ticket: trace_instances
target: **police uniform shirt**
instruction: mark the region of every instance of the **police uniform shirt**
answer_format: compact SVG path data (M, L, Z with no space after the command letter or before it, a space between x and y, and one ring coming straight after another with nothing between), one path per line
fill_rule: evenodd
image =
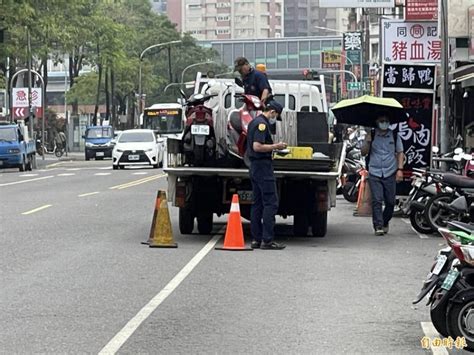
M394 141L394 133L389 129L385 134L380 130L376 128L374 138L371 144L369 168L370 174L379 177L388 177L396 173L397 169L397 164L396 153L403 152L403 144L400 136L396 133L396 144Z
M250 160L271 159L273 153L269 152L255 152L253 148L253 143L258 142L264 144L273 144L273 142L269 128L269 123L265 116L262 113L249 123L248 130L247 147L249 154Z
M250 72L243 79L244 89L246 94L257 96L259 98L261 98L262 92L267 88L271 94L272 91L269 82L266 76L262 73L251 68Z

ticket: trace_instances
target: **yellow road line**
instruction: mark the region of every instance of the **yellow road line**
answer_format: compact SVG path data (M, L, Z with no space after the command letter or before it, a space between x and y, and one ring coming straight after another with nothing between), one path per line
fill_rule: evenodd
M13 182L8 183L0 184L0 187L4 186L8 186L25 183L35 181L47 179L55 177L53 176L46 176L44 177L36 178L24 180Z
M47 165L46 164L46 168L50 169L49 168L58 166L63 164L63 162L56 162L58 163L55 163Z
M130 182L114 186L109 188L110 189L123 189L135 186L148 182L164 177L167 174L159 174L161 175L156 175L149 177L144 178Z
M101 193L99 192L92 192L90 193L86 193L78 195L78 197L82 197L89 196Z
M22 213L22 215L27 215L43 210L48 208L52 206L53 205L45 205L40 207L39 207L35 209L25 212Z

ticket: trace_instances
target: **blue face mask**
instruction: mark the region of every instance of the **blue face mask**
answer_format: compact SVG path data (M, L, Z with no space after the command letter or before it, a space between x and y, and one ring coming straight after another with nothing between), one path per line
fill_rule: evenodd
M378 128L382 130L386 130L389 129L390 123L388 122L379 122L378 124Z

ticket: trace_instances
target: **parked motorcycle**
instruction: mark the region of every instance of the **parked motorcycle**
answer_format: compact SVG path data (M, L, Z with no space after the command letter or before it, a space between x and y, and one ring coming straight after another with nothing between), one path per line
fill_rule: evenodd
M186 122L182 140L185 159L185 163L194 166L204 166L211 165L215 159L216 145L216 139L214 129L213 113L211 108L204 106L206 102L217 94L194 94L187 99L185 94L181 91L182 96L185 100L186 112Z
M53 154L57 157L60 158L65 152L65 151L64 147L58 147L55 141L53 141L53 145L52 149L48 149L48 146L43 145L41 139L37 139L35 145L36 143L36 152L41 156L48 154Z
M349 202L356 203L358 198L359 188L361 181L361 176L360 172L365 169L365 161L366 160L362 159L360 151L355 144L348 144L346 150L346 156L342 172L341 180L340 181L342 193L345 199Z
M244 105L238 109L230 111L228 115L227 132L226 139L228 151L231 155L239 160L244 161L247 166L249 166L250 162L246 153L247 143L247 129L250 122L261 113L263 106L261 101L258 97L251 95L238 93L235 94L235 98L244 102Z

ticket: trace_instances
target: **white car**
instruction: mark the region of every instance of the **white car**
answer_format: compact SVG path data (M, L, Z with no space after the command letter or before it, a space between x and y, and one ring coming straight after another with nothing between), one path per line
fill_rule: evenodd
M164 152L164 138L157 138L153 130L145 129L134 129L122 131L116 140L112 155L114 171L120 167L122 169L126 166L145 166L150 165L154 168L162 167Z

